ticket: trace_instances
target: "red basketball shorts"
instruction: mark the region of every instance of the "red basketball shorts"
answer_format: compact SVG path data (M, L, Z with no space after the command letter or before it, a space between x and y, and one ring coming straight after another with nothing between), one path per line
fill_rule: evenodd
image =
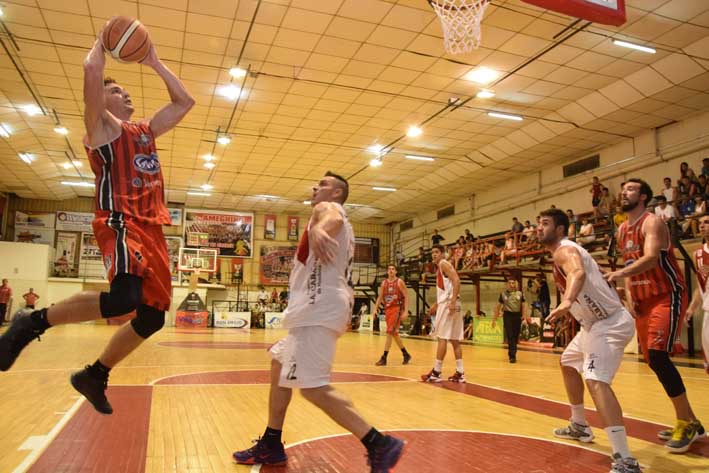
M399 327L401 319L400 317L401 307L399 306L393 306L385 309L385 318L387 326L387 334L399 334Z
M686 291L678 291L664 294L640 301L635 302L636 314L636 327L640 345L646 362L649 362L649 350L658 350L672 353L674 343L680 329L680 321L687 308Z
M103 259L109 282L118 274L130 274L143 278L141 303L165 311L169 309L171 298L171 274L166 242L161 225L147 225L123 214L114 212L97 212L92 225Z

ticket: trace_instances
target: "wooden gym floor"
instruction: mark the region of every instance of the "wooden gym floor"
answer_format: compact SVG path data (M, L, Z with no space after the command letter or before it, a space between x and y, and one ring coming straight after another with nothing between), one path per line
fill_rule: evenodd
M258 468L233 465L231 451L248 447L264 429L267 412L269 358L264 348L284 335L284 331L188 330L169 328L154 336L112 372L109 396L116 413L105 417L98 414L72 390L67 380L71 372L94 360L116 328L102 325L75 325L52 328L39 342L33 342L11 370L0 375L0 472L107 472L114 473L201 472L256 472ZM335 364L335 386L351 398L365 417L380 430L393 431L408 441L407 449L395 472L499 472L503 473L608 472L610 448L602 428L595 428L596 442L586 445L554 440L551 429L564 425L569 415L557 355L546 351L521 351L516 365L507 364L505 349L464 345L467 385L426 385L417 380L432 364L436 345L429 340L405 340L414 361L402 367L400 352L392 350L387 368L373 366L383 350L384 337L373 334L346 333L340 341ZM650 369L628 354L613 384L626 414L630 446L647 472L686 473L709 471L709 437L697 441L687 455L671 455L655 438L656 430L674 422L671 404ZM296 393L290 408L284 433L290 458L288 467L260 469L264 472L368 472L361 444ZM695 411L709 426L709 379L698 360L684 360L679 365ZM450 375L454 368L450 349L444 364L444 376Z

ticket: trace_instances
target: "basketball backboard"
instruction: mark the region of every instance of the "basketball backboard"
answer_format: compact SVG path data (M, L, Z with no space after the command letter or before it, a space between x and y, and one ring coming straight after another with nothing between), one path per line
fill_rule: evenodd
M208 273L213 273L216 271L217 261L217 250L213 249L206 249L181 247L179 251L178 271L189 272L196 271Z
M521 0L527 3L549 10L558 12L567 15L587 20L595 23L619 26L626 22L625 0Z

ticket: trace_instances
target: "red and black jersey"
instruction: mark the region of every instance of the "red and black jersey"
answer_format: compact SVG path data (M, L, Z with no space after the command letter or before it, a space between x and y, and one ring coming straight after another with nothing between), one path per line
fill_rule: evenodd
M389 279L385 279L382 284L382 288L384 295L383 299L385 308L387 309L394 306L400 306L403 304L404 296L400 288L399 283L399 278L395 278L392 282Z
M121 123L122 130L120 136L111 142L92 149L87 147L87 152L92 170L95 174L96 194L96 210L120 213L132 217L137 221L149 224L170 224L170 217L164 202L164 182L156 148L154 135L148 123L144 122L137 123L125 121Z
M704 245L703 246L694 251L694 262L695 262L697 278L699 282L701 290L703 294L707 292L707 282L709 278L706 271L709 271L709 253L705 252Z
M685 290L685 282L674 254L674 250L670 241L668 248L660 251L658 265L647 271L630 277L630 288L633 301L642 301L657 296ZM622 254L625 266L631 265L643 256L645 236L642 231L643 224L651 213L645 212L637 221L631 224L627 221L620 226L618 233L618 247Z

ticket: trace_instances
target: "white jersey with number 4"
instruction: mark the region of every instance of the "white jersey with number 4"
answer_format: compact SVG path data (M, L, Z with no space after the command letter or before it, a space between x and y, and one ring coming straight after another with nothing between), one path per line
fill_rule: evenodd
M314 255L310 248L310 221L300 240L294 261L294 266L289 279L289 287L290 295L287 308L284 314L283 327L289 329L298 327L317 326L326 327L340 333L345 332L351 316L354 299L351 277L355 243L354 234L343 207L335 202L330 204L336 206L344 221L340 230L334 238L338 244L334 260L324 265Z
M615 289L605 280L597 263L583 247L567 239L560 241L560 246L574 247L580 255L586 279L577 298L573 303L570 312L587 331L596 321L606 319L613 315L625 310ZM566 291L566 275L561 268L554 264L553 272L556 283L562 293Z

